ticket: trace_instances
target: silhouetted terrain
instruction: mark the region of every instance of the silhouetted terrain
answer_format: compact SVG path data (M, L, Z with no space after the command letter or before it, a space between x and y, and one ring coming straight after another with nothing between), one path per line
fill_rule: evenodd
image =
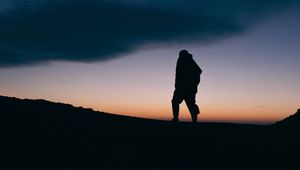
M277 126L288 128L299 129L300 131L300 109L298 109L296 113L282 120L275 123L274 125Z
M110 114L72 106L67 104L55 103L43 100L23 100L15 98L0 96L0 109L1 115L3 151L4 158L2 161L9 165L7 169L21 168L52 169L204 169L296 169L300 167L297 162L300 149L299 130L299 110L295 115L270 126L221 123L180 123L176 124L166 121L150 120Z

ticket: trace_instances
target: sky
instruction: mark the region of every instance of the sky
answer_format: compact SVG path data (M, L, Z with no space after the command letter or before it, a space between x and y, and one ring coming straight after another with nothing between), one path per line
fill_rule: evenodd
M280 120L296 112L300 105L300 30L300 1L292 0L274 0L270 1L252 0L212 0L171 0L92 0L88 1L52 0L30 0L26 1L8 0L0 0L0 95L13 96L21 98L42 99L58 102L70 103L75 106L91 107L95 110L124 115L147 118L168 120L172 119L171 100L173 94L176 63L180 49L187 49L203 71L196 99L201 111L199 121L268 124ZM184 103L181 103L180 120L190 121L190 115Z

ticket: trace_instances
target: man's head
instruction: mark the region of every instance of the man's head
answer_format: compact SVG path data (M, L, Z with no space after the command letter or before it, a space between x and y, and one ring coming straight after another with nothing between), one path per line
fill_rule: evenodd
M187 56L189 54L187 50L184 49L179 52L179 56L182 57Z

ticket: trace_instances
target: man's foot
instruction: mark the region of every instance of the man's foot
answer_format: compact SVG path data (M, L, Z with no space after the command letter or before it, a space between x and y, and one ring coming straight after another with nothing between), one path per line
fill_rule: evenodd
M179 121L178 117L174 117L172 120L172 122L179 122Z
M197 122L197 116L199 115L196 114L194 115L192 115L192 122L195 123Z

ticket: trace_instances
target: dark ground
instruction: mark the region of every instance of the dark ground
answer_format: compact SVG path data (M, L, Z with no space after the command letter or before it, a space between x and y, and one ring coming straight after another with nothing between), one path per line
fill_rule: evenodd
M91 109L77 108L70 105L50 102L43 100L23 100L15 98L0 96L0 107L2 130L2 161L7 169L121 169L185 169L270 169L300 169L299 156L300 146L298 113L287 121L283 121L276 124L267 126L221 123L181 123L175 124L171 122L143 119L114 115L100 112L96 112Z

